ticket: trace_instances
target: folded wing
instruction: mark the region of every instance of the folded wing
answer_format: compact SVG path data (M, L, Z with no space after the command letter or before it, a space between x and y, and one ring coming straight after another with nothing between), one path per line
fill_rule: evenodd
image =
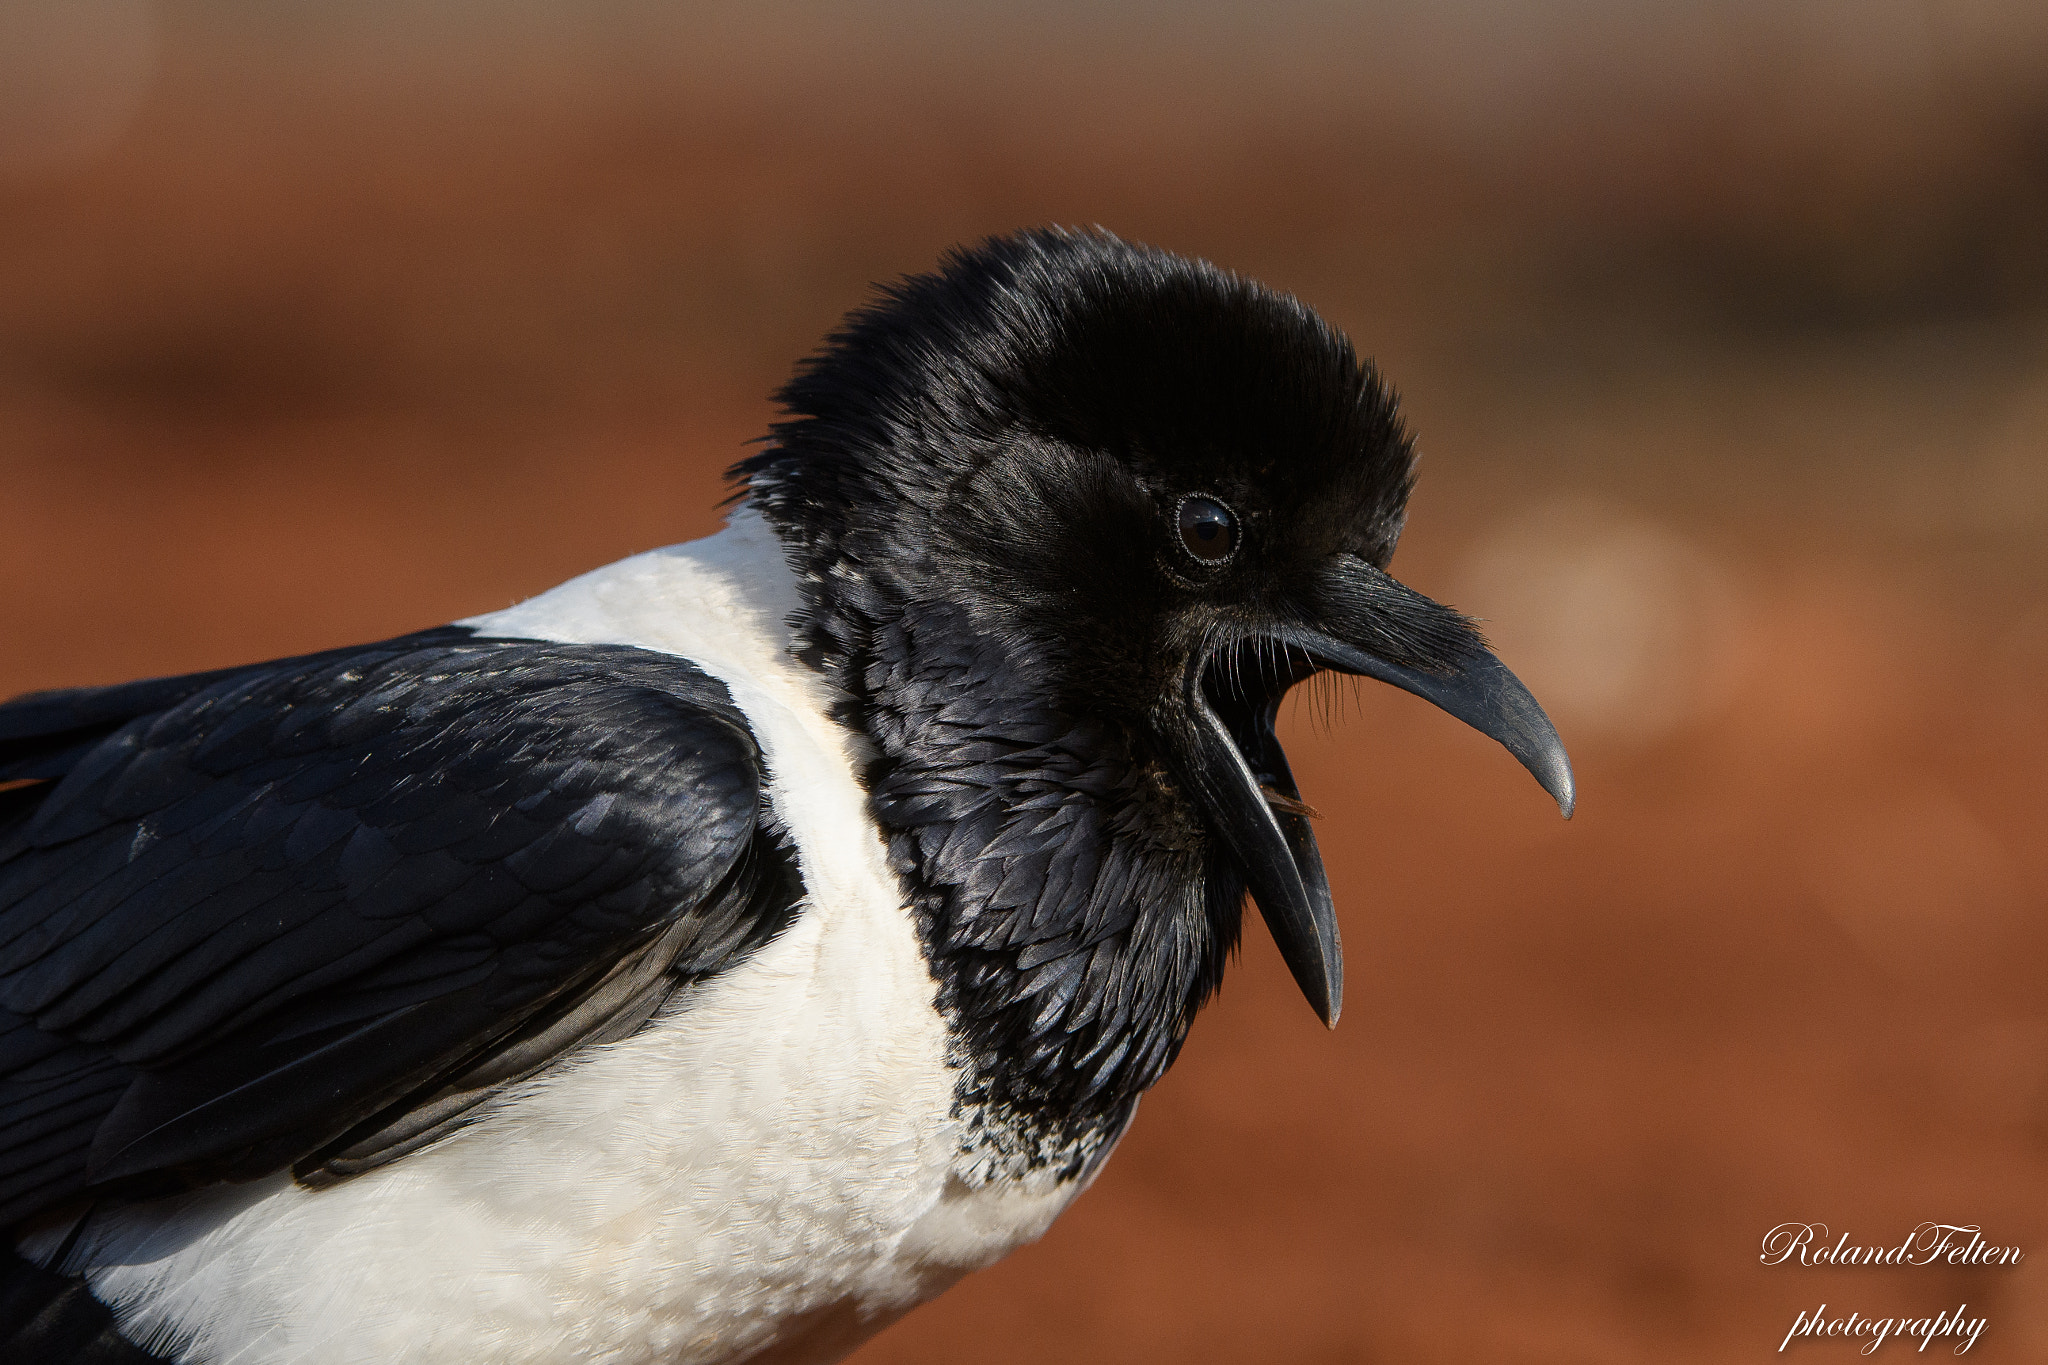
M792 860L763 810L761 754L724 687L686 661L632 648L481 639L448 631L210 675L27 697L0 707L0 782L29 780L0 792L0 1226L90 1189L144 1194L291 1168L311 1184L344 1177L433 1141L496 1090L577 1048L629 1034L683 983L726 967L780 928L798 898Z

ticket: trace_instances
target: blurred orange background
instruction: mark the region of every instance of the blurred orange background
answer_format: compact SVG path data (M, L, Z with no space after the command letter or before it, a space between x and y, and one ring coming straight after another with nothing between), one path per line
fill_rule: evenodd
M713 530L722 470L771 419L767 393L872 282L928 266L946 245L1030 223L1096 223L1290 288L1345 328L1403 390L1425 465L1398 574L1479 616L1571 743L1583 797L1569 826L1496 748L1403 694L1351 689L1295 710L1289 747L1321 823L1352 964L1343 1028L1322 1032L1254 924L1240 966L1099 1183L1045 1239L885 1332L858 1361L1687 1362L1770 1358L1799 1312L1986 1316L1976 1359L2048 1359L2048 923L2048 9L2029 0L1393 0L1389 3L760 3L0 0L0 694L221 665L383 636L504 605L605 560ZM1758 1264L1764 1232L1792 1220L1891 1246L1923 1220L1969 1223L2031 1254L2017 1269L1822 1270ZM1856 1343L1795 1341L1786 1355L1848 1361Z

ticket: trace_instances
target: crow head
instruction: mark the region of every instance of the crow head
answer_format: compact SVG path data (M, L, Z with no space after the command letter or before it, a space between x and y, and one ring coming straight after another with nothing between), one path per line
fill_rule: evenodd
M910 685L888 674L874 632L949 622L944 688L985 689L990 706L1027 688L1046 714L1093 724L1155 769L1239 879L1229 900L1249 889L1310 1005L1334 1025L1343 987L1338 931L1322 861L1273 724L1286 691L1322 669L1375 678L1418 694L1503 743L1570 815L1574 786L1564 749L1544 713L1463 616L1405 587L1387 573L1414 477L1413 450L1389 391L1346 339L1299 302L1214 267L1091 232L1044 230L991 240L891 289L839 331L781 394L791 417L776 427L771 448L739 467L753 500L781 530L812 591L811 643L821 663L851 671L855 691Z

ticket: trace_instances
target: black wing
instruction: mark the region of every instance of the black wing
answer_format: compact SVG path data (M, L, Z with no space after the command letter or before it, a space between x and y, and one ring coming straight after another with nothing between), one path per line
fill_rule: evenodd
M622 1036L645 1020L679 981L721 969L781 928L796 900L793 865L762 809L760 752L724 686L683 660L631 648L478 639L450 631L222 673L28 697L0 707L0 782L32 780L0 791L0 1227L87 1189L143 1194L204 1180L250 1178L290 1166L316 1184L394 1157L438 1136L481 1098L578 1046Z

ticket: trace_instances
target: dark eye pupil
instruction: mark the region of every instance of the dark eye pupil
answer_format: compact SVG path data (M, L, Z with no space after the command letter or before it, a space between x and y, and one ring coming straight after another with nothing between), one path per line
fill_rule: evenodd
M1179 512L1179 531L1184 545L1197 559L1212 562L1227 558L1234 551L1236 540L1236 524L1233 515L1219 503L1209 498L1191 497L1182 502Z

